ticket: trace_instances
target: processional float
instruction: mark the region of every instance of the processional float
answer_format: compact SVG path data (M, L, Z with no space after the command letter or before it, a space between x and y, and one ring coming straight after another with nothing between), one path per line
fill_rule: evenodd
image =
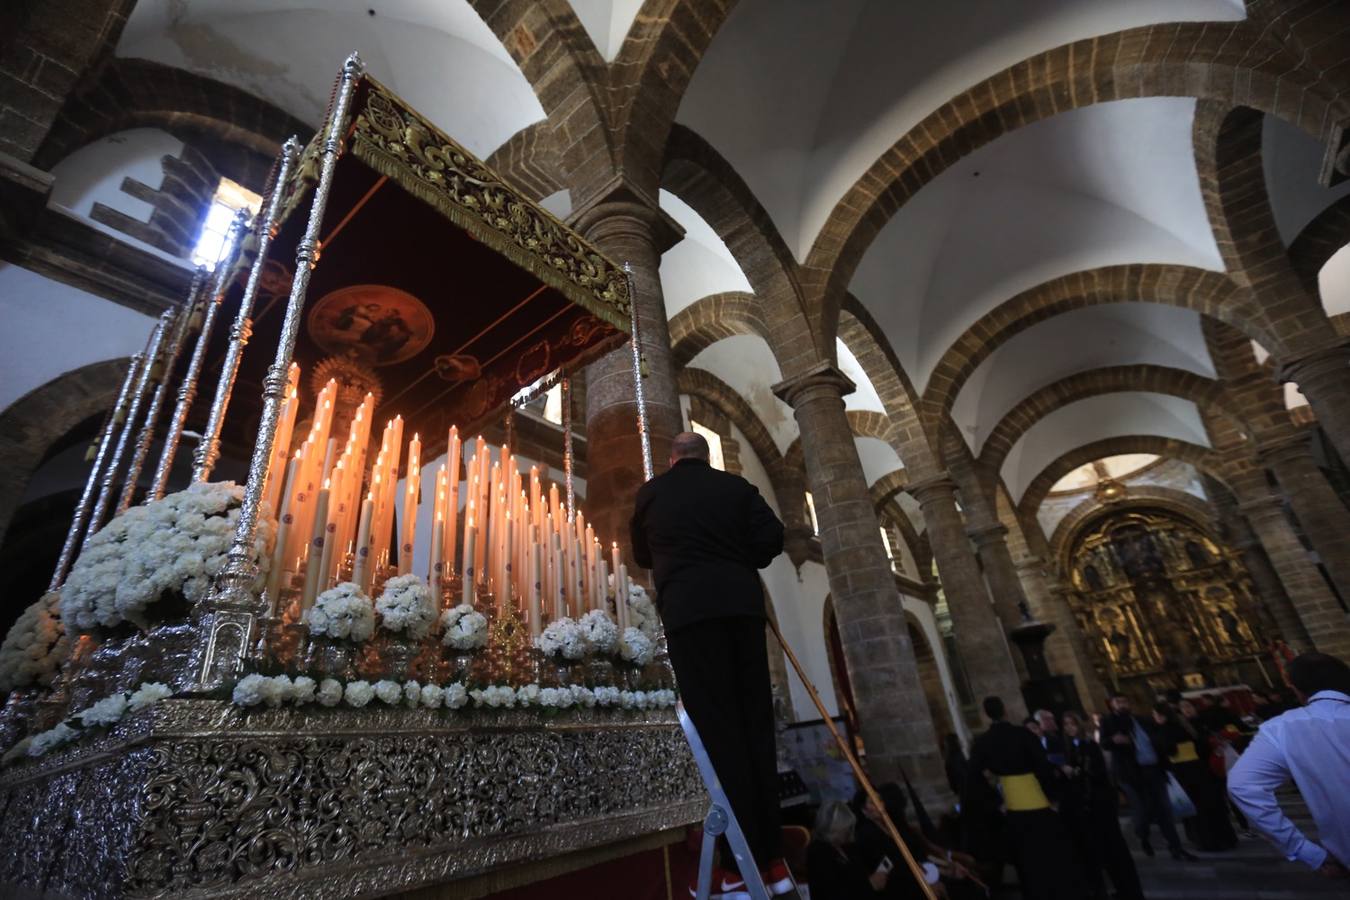
M631 339L645 473L651 474L635 304L626 271L525 197L366 73L354 54L339 77L323 128L307 146L286 143L255 222L237 217L215 271L197 270L184 303L162 315L143 353L135 357L91 456L93 466L47 595L25 613L0 655L0 681L13 690L0 722L6 764L0 771L0 882L10 891L59 896L369 896L530 863L699 820L704 794L673 713L674 690L655 611L641 586L629 580L614 535L596 535L575 503L569 374ZM513 410L558 383L564 392L561 487L541 468L523 471L510 446ZM474 433L506 415L507 445L493 448ZM210 479L234 465L243 485ZM226 450L253 447L246 468Z

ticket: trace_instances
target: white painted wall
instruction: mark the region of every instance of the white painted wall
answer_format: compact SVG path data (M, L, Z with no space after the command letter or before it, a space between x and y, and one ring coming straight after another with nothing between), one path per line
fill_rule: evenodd
M719 341L706 348L694 357L689 365L711 371L745 399L760 417L781 452L785 452L798 433L792 409L772 393L772 386L781 381L780 371L767 342L755 335L735 335Z
M887 442L871 437L855 437L855 442L865 477L869 486L884 476L903 468L903 464L895 450Z
M1268 114L1263 120L1262 143L1262 160L1267 189L1277 227L1287 247L1315 216L1342 196L1350 193L1350 180L1331 188L1324 188L1317 182L1325 147L1297 126Z
M0 349L0 411L24 395L68 371L100 361L128 357L144 349L155 319L11 264L0 262Z
M903 609L913 617L935 657L949 716L956 729L963 746L969 746L972 736L964 718L956 691L949 661L932 608L927 602L907 595L901 595Z
M844 397L846 410L867 410L885 413L885 407L873 384L860 363L842 339L836 338L836 351L839 368L856 385L856 390Z
M571 6L602 57L608 62L612 62L618 55L629 30L642 4L642 0L570 0Z
M660 207L684 229L685 237L662 255L660 273L667 316L671 317L698 300L713 294L732 291L751 293L752 289L741 268L723 241L697 212L672 193L660 190Z

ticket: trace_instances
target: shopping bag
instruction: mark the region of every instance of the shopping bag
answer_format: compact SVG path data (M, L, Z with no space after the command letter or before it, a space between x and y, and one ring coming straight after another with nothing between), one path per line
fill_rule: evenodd
M1167 793L1174 820L1183 820L1196 815L1197 811L1195 806L1191 799L1173 775L1169 773L1167 777Z

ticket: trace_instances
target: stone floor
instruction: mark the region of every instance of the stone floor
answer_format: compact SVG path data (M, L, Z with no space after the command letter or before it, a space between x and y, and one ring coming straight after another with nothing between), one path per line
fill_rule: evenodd
M1350 881L1323 879L1302 865L1286 862L1267 841L1259 837L1240 837L1239 847L1227 853L1209 854L1196 852L1199 862L1179 862L1171 859L1161 841L1155 836L1156 857L1151 860L1136 850L1135 855L1147 900L1299 900L1310 898L1350 897ZM1297 795L1282 797L1282 805L1305 835L1315 836L1313 824ZM1122 822L1127 838L1134 844L1128 823Z

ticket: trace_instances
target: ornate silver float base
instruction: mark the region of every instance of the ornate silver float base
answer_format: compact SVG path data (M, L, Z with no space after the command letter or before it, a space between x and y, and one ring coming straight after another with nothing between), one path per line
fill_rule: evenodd
M245 712L222 701L170 700L128 718L104 735L19 764L0 775L0 895L22 897L370 897L451 880L696 822L706 811L706 796L672 711L571 710L548 716L537 710L441 711L385 708L289 708Z

